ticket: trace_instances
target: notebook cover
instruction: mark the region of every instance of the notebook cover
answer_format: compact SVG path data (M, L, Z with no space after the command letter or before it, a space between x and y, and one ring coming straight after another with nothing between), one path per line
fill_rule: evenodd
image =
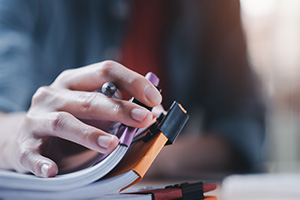
M168 140L164 134L160 132L152 138L147 142L146 143L142 140L138 141L128 154L126 155L113 171L108 174L107 178L121 174L130 170L132 170L136 172L139 176L140 177L125 188L129 187L142 179L149 168L158 154L164 146L165 144ZM122 190L125 189L124 187Z

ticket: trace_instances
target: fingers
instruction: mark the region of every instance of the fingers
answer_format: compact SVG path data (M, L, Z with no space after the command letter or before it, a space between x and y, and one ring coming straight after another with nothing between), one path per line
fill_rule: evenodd
M64 89L59 89L48 87L41 87L35 94L32 100L32 107L30 112L34 114L42 111L53 112L58 111L62 111L67 112L81 119L89 119L98 120L115 121L123 123L129 126L141 128L147 126L151 123L152 119L152 113L148 110L134 103L113 98L108 98L100 93L94 92L90 92L72 91Z
M31 147L25 147L25 148L21 150L19 157L21 163L27 170L31 172L37 176L42 177L55 177L58 172L58 168L56 164L51 160L47 158L40 155L35 149L31 149Z
M73 90L92 91L99 90L105 82L112 82L116 84L117 88L125 91L136 98L143 103L147 105L153 107L161 104L162 98L160 94L150 81L149 81L144 77L132 71L118 63L111 61L105 61L103 62L76 69L64 71L55 81L52 85L54 87L65 88Z
M144 77L113 61L106 61L77 69L67 70L60 74L54 82L50 86L42 87L36 92L32 99L32 103L24 123L24 130L23 141L20 152L20 161L23 166L37 176L46 177L56 176L58 169L57 165L51 160L41 155L40 144L42 144L43 137L50 136L59 137L78 144L103 154L109 154L116 148L119 143L119 138L93 126L91 126L83 122L85 120L100 121L116 121L130 126L139 128L148 126L152 122L153 114L146 109L134 103L113 98L109 98L95 91L99 90L105 82L112 82L116 85L118 89L125 91L147 106L154 107L160 104L162 100L161 95L152 83ZM26 137L35 142L34 145L28 145Z
M48 108L52 106L51 110L64 111L69 113L81 119L92 119L96 120L117 121L133 127L144 127L150 124L152 119L152 113L145 108L127 101L123 101L118 99L110 98L105 97L103 94L95 92L86 92L63 90L59 89L55 91L51 90L47 91L43 91L47 94L48 98L40 98L42 102L37 102L39 97L34 98L34 103L43 104L48 103ZM43 94L39 94L42 96L47 96ZM41 109L38 106L37 109Z
M101 130L85 124L70 114L65 112L52 112L54 113L43 114L45 115L31 117L30 121L31 124L35 124L39 123L39 125L33 126L31 131L34 136L41 138L45 136L54 136L68 140L76 143L103 154L108 154L112 152L116 148L119 143L118 137L107 133Z

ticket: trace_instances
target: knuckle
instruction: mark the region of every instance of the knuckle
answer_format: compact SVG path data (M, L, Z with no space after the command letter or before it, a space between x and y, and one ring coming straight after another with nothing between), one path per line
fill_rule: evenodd
M31 108L26 114L24 120L22 124L22 130L25 130L31 132L33 129L34 126L35 128L34 123L39 123L36 120L36 116L34 112L34 110L33 112ZM21 134L24 135L26 134Z
M100 77L108 77L111 72L116 64L116 62L110 60L106 60L106 61L101 62L101 64L98 71L97 72L99 73Z
M78 106L79 110L85 113L89 113L94 112L96 108L95 109L94 103L96 100L98 96L96 94L90 93L86 93L81 95L80 95L78 99Z
M123 112L125 108L125 105L120 101L114 103L112 109L112 113L116 116L118 116L122 115Z
M39 88L38 88L36 92L34 94L32 98L32 105L34 105L39 103L46 99L46 97L48 97L50 93L50 87L48 86L43 86Z
M86 127L82 130L81 138L82 142L86 144L88 144L93 133L93 132L90 128Z
M51 115L49 122L50 120L50 127L54 133L61 127L64 126L66 119L68 116L68 114L64 112L56 112L58 113L53 113L52 116Z
M28 159L29 155L30 157L31 151L29 149L23 148L24 149L20 149L18 154L19 160L19 162L23 165L25 164Z
M42 163L40 159L35 158L34 160L33 158L33 165L35 169L35 171L38 171L39 168L40 170Z
M25 171L29 170L30 171L34 173L38 172L42 164L41 160L34 156L32 155L34 154L30 148L25 148L21 150L20 149L19 156L19 161L22 167L21 166L21 170L27 169Z

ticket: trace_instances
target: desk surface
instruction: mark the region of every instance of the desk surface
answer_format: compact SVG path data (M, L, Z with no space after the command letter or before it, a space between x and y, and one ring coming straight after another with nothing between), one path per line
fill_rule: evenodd
M224 181L213 181L217 182L218 186L216 190L206 193L207 195L216 196L220 200L284 200L300 200L300 174L259 174L257 175L242 175L230 176L224 179ZM201 181L201 179L195 180L192 179L188 180L177 179L179 180L166 180L162 181L144 180L137 184L137 186L156 186L171 185L180 183L185 182L192 182Z
M249 193L239 194L225 194L222 189L222 185L220 184L218 184L218 186L216 190L206 193L207 196L216 196L218 200L299 200L300 198L300 197L296 197L280 196L269 195L253 194ZM163 185L165 184L150 184L150 183L146 185L140 184L138 184L138 187L145 187L150 185L154 186ZM177 183L176 181L175 185Z
M218 199L219 200L299 200L300 198L300 197L294 197L282 196L266 195L262 195L258 193L256 194L247 193L241 194L226 194L222 189L222 185L220 184L218 184L218 186L217 190L207 193L207 195L212 195L217 197Z

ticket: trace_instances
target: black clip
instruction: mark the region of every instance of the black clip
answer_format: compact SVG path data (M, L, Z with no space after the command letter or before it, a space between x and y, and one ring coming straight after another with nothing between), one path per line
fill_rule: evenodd
M164 118L161 121L158 126L158 128L168 139L166 145L173 144L176 139L181 131L185 125L189 117L186 110L181 106L182 105L175 101L174 101L168 112Z
M158 128L158 126L162 120L165 116L162 112L157 118L155 123L150 126L148 131L147 134L143 137L143 141L146 143L147 142L154 136L161 131Z
M189 183L185 182L185 183L173 185L166 186L165 189L167 189L178 188L182 190L182 200L193 200L204 199L203 188L203 182L191 183Z
M189 117L187 113L183 108L178 102L174 101L172 105L165 116L162 112L159 116L154 124L150 126L150 127L147 133L144 137L143 140L144 142L148 142L153 136L160 132L162 132L168 139L166 145L173 144L176 139L186 123Z

